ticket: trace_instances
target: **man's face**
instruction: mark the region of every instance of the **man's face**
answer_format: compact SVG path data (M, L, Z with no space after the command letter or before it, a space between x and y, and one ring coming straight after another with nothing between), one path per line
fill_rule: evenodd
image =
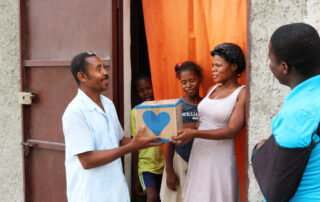
M153 91L150 79L148 78L143 78L138 80L137 80L135 84L138 95L141 101L150 101L154 99L153 95Z
M285 84L284 74L283 74L281 66L281 63L277 63L279 62L277 61L275 56L272 50L271 43L269 43L269 50L268 54L269 58L269 68L275 77L281 84Z
M103 63L99 57L95 56L87 58L86 57L86 61L89 63L86 68L86 74L87 78L86 81L82 82L82 85L84 85L88 88L94 91L98 91L100 92L104 91L108 89L108 83L109 75Z

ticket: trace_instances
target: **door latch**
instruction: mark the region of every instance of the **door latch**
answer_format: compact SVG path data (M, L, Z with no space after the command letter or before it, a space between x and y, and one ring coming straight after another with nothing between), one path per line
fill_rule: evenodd
M21 145L23 146L24 154L27 158L28 157L30 153L30 149L35 146L35 145L29 142L22 142Z
M31 105L33 100L35 96L36 95L30 92L19 92L19 104L26 105Z

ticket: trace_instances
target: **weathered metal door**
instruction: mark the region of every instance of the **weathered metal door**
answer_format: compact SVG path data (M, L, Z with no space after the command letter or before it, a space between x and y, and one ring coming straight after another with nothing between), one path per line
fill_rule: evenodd
M77 86L70 71L70 64L72 57L83 51L94 51L101 57L106 65L110 66L110 82L109 89L105 94L115 102L116 108L121 109L121 82L121 62L118 48L121 44L121 13L119 1L113 0L97 0L93 1L83 0L70 1L62 0L20 0L21 20L21 64L21 84L23 92L32 92L34 96L32 105L22 105L24 161L25 181L25 199L32 202L43 201L49 202L66 201L66 183L64 161L64 140L61 117L67 105L77 93ZM120 109L120 119L122 114Z

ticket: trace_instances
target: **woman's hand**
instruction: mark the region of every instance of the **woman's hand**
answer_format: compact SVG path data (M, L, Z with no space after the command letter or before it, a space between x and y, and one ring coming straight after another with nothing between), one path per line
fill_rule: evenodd
M168 171L167 169L167 176L166 181L168 188L174 191L178 190L177 189L178 184L179 186L179 179L175 172L172 170L173 171Z
M177 145L185 144L192 140L193 138L194 140L197 130L188 128L184 128L186 129L183 129L177 132L177 136L172 138L174 139L171 142Z
M200 119L198 119L195 126L198 130L198 128L200 125Z

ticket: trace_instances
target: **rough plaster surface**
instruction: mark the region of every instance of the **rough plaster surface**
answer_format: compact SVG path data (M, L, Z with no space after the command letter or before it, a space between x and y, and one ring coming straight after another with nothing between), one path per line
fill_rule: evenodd
M23 201L23 180L22 157L22 153L20 144L22 139L21 134L21 111L20 106L17 101L17 92L19 92L20 87L19 83L20 79L19 31L19 15L18 0L0 0L0 66L1 70L0 79L0 141L1 145L0 150L0 201Z
M304 19L304 23L305 22L312 25L313 26L320 32L320 14L319 10L320 6L320 1L318 0L308 0L307 3L307 13Z
M284 24L303 21L307 15L307 5L311 4L311 1L305 0L251 0L251 12L249 21L250 37L251 44L250 45L250 61L251 65L250 80L250 105L249 112L250 116L249 121L249 160L250 158L252 149L259 140L268 137L271 133L271 127L270 123L272 118L280 109L286 96L290 90L289 88L281 85L278 82L273 76L268 67L268 45L271 35L275 29ZM249 182L248 201L262 201L262 196L252 172L251 162L249 162ZM312 11L318 15L317 20L319 21L319 14L315 11L319 9L315 9ZM316 0L312 3L319 5Z

